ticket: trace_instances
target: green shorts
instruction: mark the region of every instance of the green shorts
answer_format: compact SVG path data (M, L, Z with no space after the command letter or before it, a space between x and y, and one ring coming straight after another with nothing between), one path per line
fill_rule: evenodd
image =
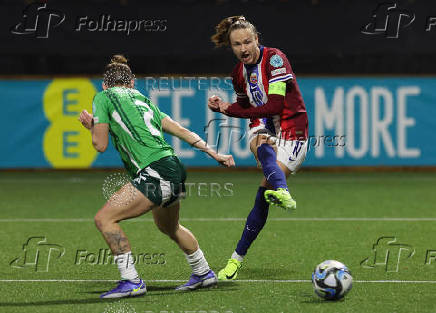
M136 178L132 180L132 184L140 191L151 201L157 205L162 206L168 206L180 198L184 198L186 189L185 188L186 172L184 166L176 156L167 156L150 164L139 172Z

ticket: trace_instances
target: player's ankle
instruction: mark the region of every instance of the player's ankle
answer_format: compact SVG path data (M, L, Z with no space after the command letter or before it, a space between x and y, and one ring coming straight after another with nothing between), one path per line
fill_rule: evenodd
M234 251L231 257L231 258L236 260L240 262L243 262L244 256L245 255L240 255L235 251Z

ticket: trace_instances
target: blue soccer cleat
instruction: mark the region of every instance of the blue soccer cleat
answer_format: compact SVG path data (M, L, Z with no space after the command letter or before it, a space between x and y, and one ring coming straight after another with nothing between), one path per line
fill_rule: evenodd
M201 276L200 276L193 274L191 276L189 280L186 284L176 287L176 290L182 291L193 290L201 288L206 288L214 286L217 284L217 278L215 274L212 270L208 270L210 271L205 274Z
M138 296L146 293L146 285L143 281L142 278L139 283L134 283L128 280L123 280L119 281L118 286L115 288L107 292L100 295L100 298L120 298L134 296Z

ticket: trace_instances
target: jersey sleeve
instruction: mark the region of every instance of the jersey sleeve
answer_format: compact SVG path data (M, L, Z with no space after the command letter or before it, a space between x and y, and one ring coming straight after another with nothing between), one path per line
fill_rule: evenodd
M155 116L159 116L159 120L162 121L165 117L169 116L167 114L161 111L157 105L152 102L149 98L144 96L144 100L149 106L154 113Z
M100 92L95 95L93 101L93 114L94 124L105 123L109 123L109 113L107 103L107 97L103 94L105 93Z
M234 69L231 74L233 87L237 96L237 102L243 107L250 107L250 102L245 90L245 81L242 75L242 67L241 63L238 63L238 64Z
M159 111L160 113L160 118L161 122L165 117L169 116L167 114L161 111Z
M269 83L270 85L277 82L285 82L294 79L294 74L291 67L290 63L284 53L277 49L275 49L270 53L268 62L266 68L268 76Z
M236 94L238 98L248 98L248 97L245 91L244 84L244 79L243 79L241 71L242 71L241 65L242 64L238 63L233 70L231 75L233 87Z
M281 113L283 109L284 103L284 96L276 94L272 94L268 96L268 100L266 104L260 106L247 108L242 107L238 102L234 103L230 106L229 106L225 112L225 114L231 117L246 118L251 118L249 119L258 118L267 118ZM286 83L280 82L284 85Z

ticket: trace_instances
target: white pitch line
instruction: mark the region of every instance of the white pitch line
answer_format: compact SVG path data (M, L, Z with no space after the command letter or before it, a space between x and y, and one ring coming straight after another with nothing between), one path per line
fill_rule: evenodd
M436 217L410 218L381 217L367 218L363 217L363 218L344 217L332 218L303 217L299 218L268 218L269 221L341 221L390 221L394 222L398 221L417 222L436 221ZM90 218L6 218L4 219L0 219L0 223L15 222L24 222L22 223L31 222L56 222L54 223L63 222L93 222L94 220ZM247 218L241 218L181 218L180 221L218 222L241 221L245 221ZM142 218L138 219L127 220L126 222L152 222L154 219L147 219Z
M31 279L27 280L21 279L1 279L0 282L63 282L67 283L86 282L116 282L119 280L107 280L99 279L93 280L77 279L73 280L65 279ZM430 280L368 280L355 280L352 282L361 283L384 283L407 284L436 284L436 281ZM310 283L312 280L264 280L249 279L245 280L236 280L232 282L251 283ZM145 280L148 282L166 282L177 283L184 282L187 280Z

